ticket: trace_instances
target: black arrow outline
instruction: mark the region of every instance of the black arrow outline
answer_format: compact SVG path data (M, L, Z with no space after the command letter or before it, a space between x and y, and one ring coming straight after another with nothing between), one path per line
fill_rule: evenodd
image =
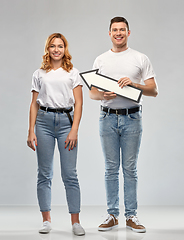
M93 70L87 71L79 73L79 74L89 89L90 91L91 89L91 87L95 87L104 91L109 92L111 92L107 90L97 86L93 84L90 85L92 86L89 86L89 85L83 76L83 74L86 74L92 72L96 72L95 74L99 75L100 76L104 77L113 81L118 82L118 80L112 78L101 74L97 72L99 71L99 69L95 69ZM118 96L123 97L127 99L129 99L135 102L139 103L141 98L142 94L143 91L140 89L130 85L126 85L128 86L135 89L139 90L140 92L139 96L137 101L127 97L123 96L119 94L115 94Z

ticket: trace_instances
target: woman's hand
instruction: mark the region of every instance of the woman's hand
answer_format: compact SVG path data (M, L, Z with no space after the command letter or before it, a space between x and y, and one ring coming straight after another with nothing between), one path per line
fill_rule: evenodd
M71 129L71 130L66 139L65 144L65 149L66 149L68 145L68 150L70 151L71 149L72 151L75 146L76 148L78 135L77 133L79 132L76 130Z
M29 132L27 142L27 144L31 149L35 151L35 146L36 145L37 147L37 138L34 132ZM34 146L34 141L35 143L35 144Z

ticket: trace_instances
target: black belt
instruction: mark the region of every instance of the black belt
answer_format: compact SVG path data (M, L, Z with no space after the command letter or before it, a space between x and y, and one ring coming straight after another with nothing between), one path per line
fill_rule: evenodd
M71 124L72 127L73 121L71 116L70 113L73 109L72 107L68 109L64 108L57 108L55 109L51 108L47 107L49 108L41 106L40 105L40 109L48 112L52 112L61 113L65 112L66 113Z
M129 114L138 112L141 108L140 106L138 107L136 107L128 109L113 109L101 106L101 110L108 113L112 113L118 115L127 115Z

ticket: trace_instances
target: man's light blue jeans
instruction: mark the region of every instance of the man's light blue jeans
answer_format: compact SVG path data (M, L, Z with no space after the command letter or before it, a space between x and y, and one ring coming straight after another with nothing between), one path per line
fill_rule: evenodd
M137 162L141 139L142 133L142 111L127 115L122 115L110 114L105 112L101 110L100 114L99 123L99 129L102 147L105 160L105 177L106 193L108 212L109 214L113 214L116 218L119 214L119 176L120 158L121 161L124 179L124 194L125 216L136 215L137 209Z
M40 109L39 110L37 115L36 124L37 147L38 171L37 192L38 200L41 212L46 212L51 210L51 186L53 174L53 158L55 145L55 141L57 140L59 152L60 152L61 175L66 191L66 196L68 204L69 212L72 214L80 212L80 190L77 175L76 167L77 151L77 147L74 147L74 149L69 151L67 147L65 150L65 141L71 129L71 125L66 113L60 113L46 112ZM73 113L70 114L73 115Z

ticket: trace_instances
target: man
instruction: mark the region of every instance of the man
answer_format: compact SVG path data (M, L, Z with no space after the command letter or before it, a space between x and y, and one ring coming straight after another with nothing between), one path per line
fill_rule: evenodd
M113 92L99 91L97 88L93 87L90 92L90 98L96 100L101 100L101 108L99 124L101 142L105 160L105 179L108 214L107 218L97 229L101 231L107 231L118 226L119 204L119 168L121 162L122 166L124 179L124 199L126 223L127 227L136 232L146 232L146 228L140 224L137 215L137 161L142 132L142 123L141 118L142 112L141 101L139 104L129 99L118 96ZM155 74L151 64L147 56L128 47L128 38L130 35L129 25L126 19L122 17L116 17L111 19L109 33L112 43L112 49L108 51L96 58L93 68L95 69L99 69L99 73L118 80L119 87L122 88L128 85L131 85L140 89L143 91L143 95L156 97L158 93L155 79Z

